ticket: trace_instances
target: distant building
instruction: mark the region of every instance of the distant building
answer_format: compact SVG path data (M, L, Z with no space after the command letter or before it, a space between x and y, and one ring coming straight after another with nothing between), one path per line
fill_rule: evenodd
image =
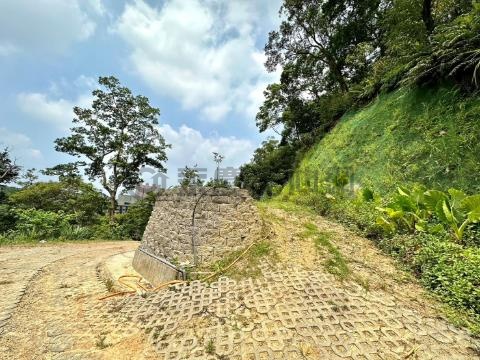
M151 185L148 183L138 184L134 189L127 192L128 193L118 195L117 200L117 206L116 213L123 213L127 212L129 207L138 201L142 200L146 197L148 193L157 192L164 188L163 186L163 181L166 181L167 177L163 175L159 177L162 181L162 184L159 185L155 183Z
M144 199L148 193L153 192L157 192L162 188L160 185L154 184L151 185L147 183L145 184L141 184L137 185L134 191L130 193L132 195L138 198L137 199L137 200L142 199Z
M129 206L133 204L138 200L135 195L124 194L120 194L117 198L117 207L116 212L120 214L126 213L128 210Z

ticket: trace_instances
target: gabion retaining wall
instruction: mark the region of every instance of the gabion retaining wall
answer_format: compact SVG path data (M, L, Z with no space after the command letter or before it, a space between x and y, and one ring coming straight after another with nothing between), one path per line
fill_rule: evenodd
M254 203L246 190L238 189L209 188L199 187L198 188L178 189L167 190L159 194L153 211L144 234L141 246L143 250L174 263L194 264L194 247L192 243L192 233L198 263L219 259L225 252L235 250L249 244L261 235L261 221ZM191 222L195 211L194 223Z

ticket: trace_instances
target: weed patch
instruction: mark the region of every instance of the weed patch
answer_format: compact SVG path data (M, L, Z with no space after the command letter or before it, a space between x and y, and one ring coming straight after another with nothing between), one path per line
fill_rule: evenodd
M215 347L214 343L212 339L210 339L207 344L205 350L207 354L212 355L215 353Z
M226 255L221 259L211 264L192 270L187 273L191 280L199 279L203 277L203 275L196 275L195 273L199 274L206 273L219 273L219 275L225 275L237 280L250 277L253 278L260 276L261 272L259 266L262 260L266 258L276 258L276 254L273 246L271 242L267 240L263 240L255 243L240 259L233 267L227 269L227 267L240 257L242 253L244 253L247 247L231 252ZM212 281L216 281L215 277L209 280Z
M315 246L318 251L325 251L329 257L323 264L326 270L327 271L341 280L346 280L351 275L351 271L348 266L347 262L339 250L331 241L331 234L327 232L321 232L313 223L307 223L305 226L306 230L303 235L309 238L313 238Z

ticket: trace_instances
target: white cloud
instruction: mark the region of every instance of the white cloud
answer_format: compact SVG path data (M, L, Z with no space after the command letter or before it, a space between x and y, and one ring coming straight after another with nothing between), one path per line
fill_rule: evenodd
M1 0L0 5L0 54L2 54L2 44L9 44L18 51L38 53L60 53L66 50L70 44L87 39L94 33L96 26L93 17L102 15L106 12L101 0L90 0L86 1L74 0L38 0L34 1L28 0Z
M135 70L147 84L159 93L179 100L186 109L200 109L205 117L213 121L219 121L231 112L252 116L263 99L262 90L268 83L277 80L278 74L269 74L265 72L263 49L258 48L258 35L265 35L268 30L275 28L276 13L280 5L280 0L167 0L160 9L152 7L142 0L138 0L126 6L114 29L129 45L132 50L130 61Z
M34 148L31 139L27 136L23 134L10 131L5 128L0 128L0 148L8 147L10 150L14 159L17 159L19 163L23 163L31 161L35 161L43 158L42 154L40 150Z
M219 136L215 134L206 137L200 132L185 125L183 125L177 130L167 124L160 127L160 131L167 143L171 144L172 148L167 151L168 161L167 165L168 171L167 175L171 178L171 183L175 182L178 168L191 167L196 164L202 168L208 168L208 173L209 177L213 177L215 166L212 153L217 152L225 156L222 166L228 166L237 167L246 162L250 159L252 153L255 148L255 144L249 140L230 137Z
M33 119L42 121L50 124L61 130L66 130L71 127L74 116L73 109L75 106L84 107L90 107L93 99L90 91L96 87L95 79L82 75L73 81L73 85L63 78L59 81L50 83L49 93L31 92L24 92L17 95L17 105L22 112L28 115ZM73 88L77 90L79 94L73 99L66 99L58 96L64 92L66 88Z
M74 106L86 107L90 106L92 98L91 95L85 94L79 96L76 100L72 101L61 98L59 99L51 99L46 94L40 93L20 93L17 97L17 102L20 109L21 110L33 118L49 123L62 130L66 130L70 128L72 124L72 120L74 116L73 109Z

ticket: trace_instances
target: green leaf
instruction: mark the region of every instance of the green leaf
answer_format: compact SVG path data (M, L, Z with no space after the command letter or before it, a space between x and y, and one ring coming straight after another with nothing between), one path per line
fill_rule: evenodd
M390 206L393 208L400 209L404 211L416 212L417 208L418 209L416 204L413 200L409 195L397 195L394 199Z
M448 192L450 196L450 202L451 208L455 209L459 209L461 206L462 201L467 197L465 193L459 190L451 188L451 189L448 190Z
M396 226L394 223L390 222L386 219L383 217L378 217L376 220L376 224L388 232L393 232L396 230Z
M475 209L468 214L468 219L471 223L472 222L476 223L480 221L480 207L476 209Z
M415 224L415 229L420 232L427 232L427 223L424 221L420 221Z
M427 230L429 234L437 234L444 231L445 230L442 224L437 224L433 226L429 226Z
M435 190L429 190L424 193L424 202L427 209L431 211L435 211L439 203L443 202L447 199L447 195L443 192Z
M476 194L478 195L468 196L463 199L461 203L461 207L465 212L469 213L476 210L480 208L480 194Z
M403 187L398 187L397 190L400 195L409 197L410 195L408 189L407 189Z
M446 201L443 201L441 208L442 210L443 216L447 223L456 224L457 222L453 214L448 206Z

